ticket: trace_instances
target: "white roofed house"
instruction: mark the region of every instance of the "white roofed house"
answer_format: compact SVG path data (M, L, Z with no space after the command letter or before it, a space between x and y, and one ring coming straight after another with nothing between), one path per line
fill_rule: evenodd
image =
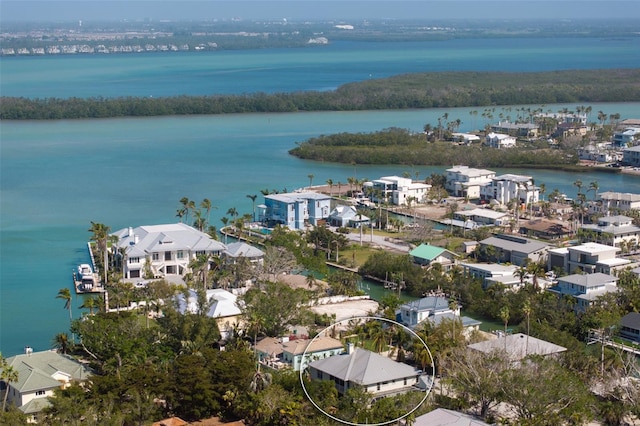
M329 216L328 221L331 226L344 227L351 227L358 228L362 226L369 226L370 218L358 212L354 206L338 205L332 210Z
M511 218L510 214L486 208L476 208L471 210L462 210L454 213L454 220L462 221L464 228L475 228L479 226L507 226Z
M520 333L503 335L496 339L491 339L468 345L468 349L489 354L495 351L502 351L506 346L506 353L510 361L514 362L520 361L526 357L532 355L547 357L554 357L566 352L566 348L553 343Z
M502 204L508 204L512 199L519 204L524 203L528 205L539 202L539 189L535 185L532 177L528 176L512 174L503 174L505 175L496 176L491 179L491 182L481 188L481 199L489 201L494 200Z
M618 291L617 283L618 278L611 275L600 273L594 273L592 274L574 274L557 278L557 285L549 288L547 290L562 296L573 296L576 300L576 304L574 309L578 312L583 312L597 300L597 298L608 293Z
M258 248L244 242L239 241L233 243L227 244L223 254L224 259L228 263L236 263L243 258L248 260L252 264L263 264L264 252Z
M497 148L508 148L516 146L516 138L507 134L497 133L492 132L487 134L485 140L485 144L490 147Z
M364 184L363 189L372 202L385 202L397 205L405 205L409 204L408 198L410 198L418 203L422 203L429 191L431 185L421 182L413 182L411 178L407 178L396 176L386 176Z
M223 289L210 289L206 291L206 300L209 306L205 315L212 318L215 318L223 340L230 336L234 327L241 324L242 311L238 305L237 295ZM176 297L176 306L178 311L182 314L196 314L199 309L197 292L190 288L186 293L179 293Z
M145 278L149 273L155 278L162 278L173 275L182 277L187 273L192 272L189 266L190 262L199 255L204 254L218 257L226 249L225 245L213 239L209 235L183 223L154 225L124 228L112 234L118 239L114 246L117 252L124 250L126 257L124 267L124 279Z
M75 383L83 383L92 375L92 371L72 357L52 351L33 352L31 348L26 348L26 353L6 358L6 363L18 373L18 381L9 383L8 389L3 381L2 385L7 390L7 403L12 404L28 416L29 420L34 423L38 421L38 415L45 408L50 406L49 397L54 397L54 389L66 388Z
M600 272L601 273L611 273L615 270L624 267L630 263L629 259L618 258L617 254L621 250L613 246L592 242L588 242L580 245L553 249L549 249L548 265L549 269L560 268L570 274L581 272L589 274Z
M292 230L303 230L308 225L322 225L329 216L331 197L327 195L314 192L295 192L293 193L286 193L265 195L264 202L264 207L260 219L268 224L274 223L282 225Z
M491 182L491 178L495 177L495 172L489 170L472 168L460 165L446 170L445 181L445 189L449 191L453 196L460 197L465 197L471 199L479 199L480 195L481 187Z

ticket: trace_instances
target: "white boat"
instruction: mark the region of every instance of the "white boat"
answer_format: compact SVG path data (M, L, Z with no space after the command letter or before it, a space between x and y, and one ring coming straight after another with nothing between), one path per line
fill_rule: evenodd
M81 281L84 277L89 278L93 279L93 271L90 265L88 264L79 264L77 268L77 279Z

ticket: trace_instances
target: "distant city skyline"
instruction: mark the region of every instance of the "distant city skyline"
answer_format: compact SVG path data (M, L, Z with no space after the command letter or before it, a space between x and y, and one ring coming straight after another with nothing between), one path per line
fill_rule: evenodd
M320 0L275 1L263 0L240 0L230 1L208 0L183 1L141 0L133 1L107 0L62 1L56 0L2 0L0 4L0 22L90 21L139 20L163 21L206 20L254 19L276 20L331 19L335 20L422 19L428 20L475 19L551 19L555 20L602 19L640 19L640 2L633 0L601 1L593 0L576 1L572 0L505 0L499 1L469 0L433 1L429 0L391 1L352 0L346 1Z

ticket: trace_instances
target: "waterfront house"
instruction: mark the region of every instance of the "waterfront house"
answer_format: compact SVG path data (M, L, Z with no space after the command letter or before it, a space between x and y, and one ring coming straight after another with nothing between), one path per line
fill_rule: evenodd
M480 188L485 185L491 182L491 178L495 177L495 172L489 170L472 168L460 165L446 170L445 179L445 189L450 192L453 196L474 199L480 198Z
M640 145L638 145L623 149L623 158L622 163L627 166L638 167L640 166Z
M406 303L400 306L395 319L404 325L413 329L422 324L428 322L433 326L438 326L443 320L454 321L459 321L462 325L465 335L468 336L471 331L478 330L481 322L469 317L461 316L461 308L458 304L453 310L449 298L438 296L429 296Z
M509 265L489 263L462 263L460 264L463 269L463 274L469 277L482 280L482 287L485 289L494 284L499 283L508 288L518 288L521 284L521 280L516 274L518 267L514 265Z
M429 296L402 304L399 309L398 320L408 327L414 328L419 324L428 319L440 315L452 313L458 317L460 314L460 308L458 305L455 310L451 309L449 299L441 296Z
M28 346L23 354L6 358L7 365L13 368L18 374L18 381L9 383L7 387L5 382L0 382L7 393L7 402L15 406L29 417L30 422L37 423L39 414L44 408L50 406L49 397L54 397L54 389L66 388L75 383L83 383L92 375L92 371L87 367L70 356L51 351L35 352Z
M620 328L619 333L620 337L630 340L637 343L640 342L640 313L635 312L631 312L622 317L620 324Z
M476 208L469 210L462 210L454 212L454 222L458 221L463 223L464 228L473 229L480 226L504 226L508 224L511 219L511 215L507 213L486 208Z
M620 147L626 147L632 145L636 141L640 139L640 127L627 127L623 130L614 132L613 139L613 145Z
M593 273L591 274L574 274L557 278L557 285L549 288L548 290L560 296L571 296L576 299L575 308L576 312L583 312L596 301L598 297L605 295L606 293L618 291L617 284L618 278L614 276L602 273Z
M276 369L282 369L287 368L299 371L306 368L307 364L312 361L326 358L332 356L344 353L344 346L339 340L326 336L318 336L312 339L304 338L298 338L295 336L285 336L278 338L266 337L261 340L255 345L255 349L258 356L258 360L264 365Z
M358 212L354 206L338 205L332 211L329 216L328 221L331 226L344 227L351 227L358 228L362 226L367 227L370 222L370 218Z
M428 244L423 243L409 252L409 253L414 263L424 267L429 267L436 263L441 265L445 271L454 266L458 255L446 249Z
M463 133L452 133L452 140L461 144L468 145L470 145L474 143L479 143L481 140L479 136L475 134Z
M627 212L631 210L640 210L640 194L607 191L598 194L597 203L591 205L595 206L600 208L593 211L607 215L611 213L622 212Z
M363 183L363 191L373 203L388 203L402 206L424 202L431 186L431 185L421 182L414 182L409 178L394 176L386 176L375 180Z
M115 254L124 253L124 279L151 278L162 278L173 275L182 277L187 273L192 272L189 266L190 262L199 255L218 256L226 249L225 245L213 239L209 235L183 223L155 225L124 228L112 234L118 240L111 248Z
M208 308L205 313L208 317L215 318L223 340L231 336L234 328L241 324L242 320L242 312L238 304L237 296L229 291L219 288L206 290L206 301ZM198 296L196 290L190 289L185 292L180 293L176 297L176 304L178 312L182 314L197 314L201 308L198 304Z
M329 218L331 197L324 194L313 192L296 192L292 193L272 194L264 196L264 207L260 214L260 220L270 225L275 224L280 224L292 230L303 230L309 225L317 226L326 223L326 219Z
M597 273L610 273L619 268L629 264L630 260L618 258L616 256L620 249L613 246L592 242L588 242L581 245L550 249L548 253L548 269L561 268L568 273L571 274L578 272L583 272L588 274Z
M253 265L262 265L264 257L264 252L258 248L244 242L239 241L233 243L227 244L223 253L223 257L227 263L234 264L244 258L248 260Z
M508 121L502 122L502 121L497 124L491 125L491 129L493 132L505 134L515 137L534 138L538 136L539 130L539 125L532 123L513 123Z
M488 253L493 251L492 257L499 262L506 262L520 266L526 261L533 262L546 261L549 247L546 243L518 236L504 234L500 234L480 241L480 251Z
M519 205L523 202L526 206L539 201L539 189L535 185L532 177L528 176L512 174L502 174L504 175L495 176L486 184L481 187L480 192L480 196L481 200L489 201L494 200L501 204L507 205L512 200Z
M502 351L506 350L508 357L512 362L519 361L530 355L534 355L546 357L555 357L567 350L566 348L537 338L520 333L512 334L506 334L502 333L497 339L491 339L468 345L469 349L488 354L497 351Z
M403 393L417 388L422 372L406 364L394 361L388 357L360 348L354 348L353 344L348 344L346 353L329 357L311 362L309 368L311 380L328 380L334 383L335 387L342 396L348 389L359 388L372 394L374 398Z
M487 134L485 138L485 144L490 147L501 149L502 148L508 148L516 146L516 138L507 134L490 132L492 133Z

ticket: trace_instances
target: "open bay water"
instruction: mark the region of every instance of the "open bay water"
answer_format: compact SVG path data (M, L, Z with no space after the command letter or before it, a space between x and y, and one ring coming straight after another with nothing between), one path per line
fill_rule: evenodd
M313 174L313 184L322 184L328 179L346 184L348 177L368 178L419 171L421 177L441 172L447 167L357 166L305 161L287 155L290 147L313 136L340 132L368 132L396 126L420 132L425 123L434 123L446 112L451 120L462 119L462 130L470 130L470 108L424 110L226 115L25 122L5 121L0 124L0 349L5 356L20 353L27 344L37 350L49 349L54 334L68 330L69 320L62 300L54 299L60 287L71 287L71 270L79 263L88 261L86 245L91 221L104 223L114 230L129 226L175 222L180 198L186 196L198 202L208 197L217 208L211 212L211 223L220 227L220 218L232 207L249 214L252 204L247 195L260 195L260 189L294 190L309 184L308 174ZM199 54L175 56L169 54L102 57L9 58L0 59L2 94L34 97L58 96L135 95L141 83L140 67L157 68L161 63L174 64L166 71L148 75L144 84L167 91L157 96L175 93L204 94L223 91L193 81L190 69L201 67ZM340 73L348 54L333 61L321 49L315 58L312 49L275 50L273 62L262 75L262 92L330 88L347 81L365 79L348 66ZM640 192L640 178L629 175L516 170L534 176L538 184L544 182L549 192L556 188L570 196L575 195L574 180L597 181L601 190ZM224 90L234 93L258 91L259 81L249 84L243 81L249 73L261 74L251 66L270 51L240 51L227 54ZM410 59L416 52L403 52L399 44L380 44L380 51L357 52L359 61L377 63L391 75L414 71ZM640 103L619 104L591 104L594 112L620 113L622 118L640 117ZM469 40L474 56L489 58L507 42L497 40L478 51L474 40ZM591 67L584 63L584 68L608 68L611 57L601 49L595 49ZM114 86L93 68L94 60L103 62L109 76L120 75L121 83ZM511 51L510 64L525 61L533 51ZM74 318L79 318L81 298L73 295ZM273 74L270 69L287 69L291 74ZM630 55L628 49L624 58L631 56L640 67L640 55ZM479 69L475 60L466 64L468 70ZM573 105L546 105L556 111ZM543 41L553 50L555 38ZM623 40L607 42L614 46L630 42ZM452 69L462 65L456 60ZM319 82L323 74L331 76Z

